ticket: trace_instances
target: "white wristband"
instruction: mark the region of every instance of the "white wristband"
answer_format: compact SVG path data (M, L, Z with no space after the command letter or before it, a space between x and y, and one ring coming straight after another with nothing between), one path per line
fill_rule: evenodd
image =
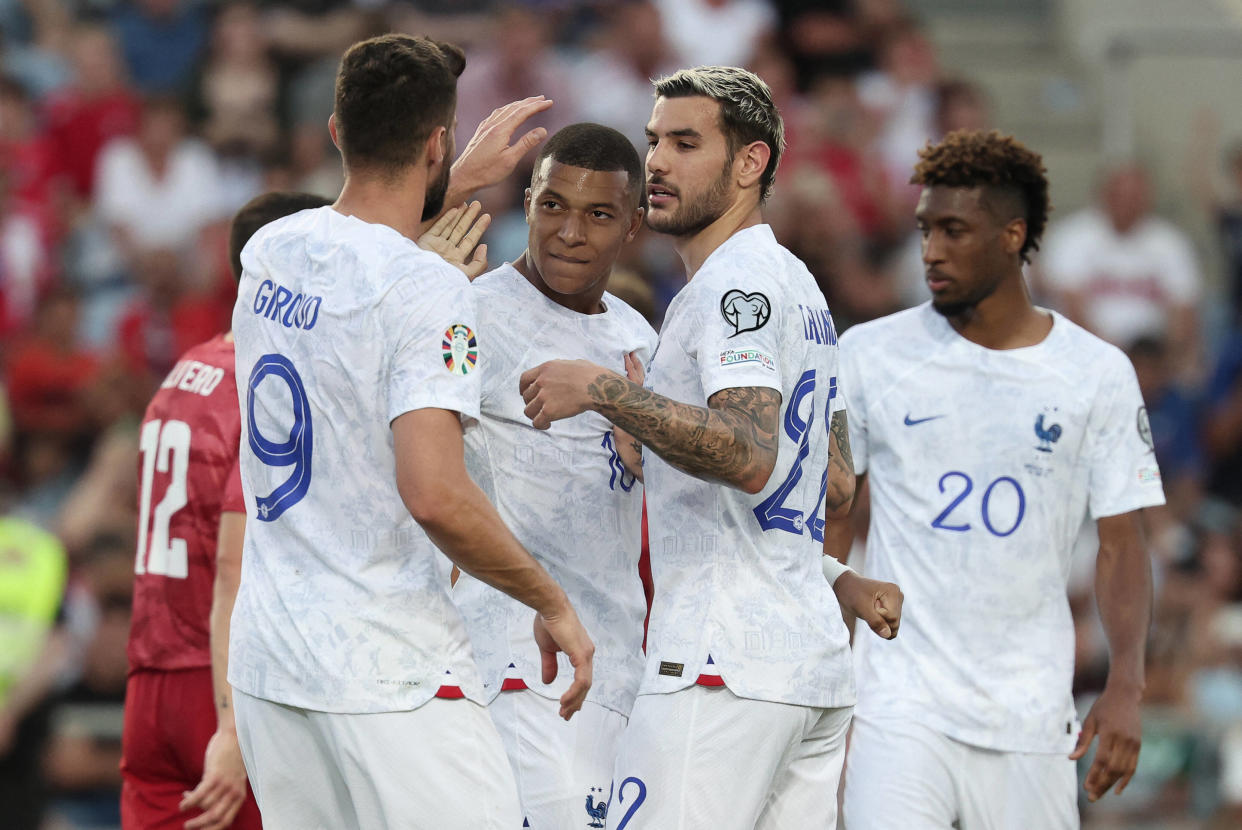
M847 565L842 563L833 556L826 554L822 556L822 566L823 574L830 584L835 584L836 580L842 575L847 572L855 572Z

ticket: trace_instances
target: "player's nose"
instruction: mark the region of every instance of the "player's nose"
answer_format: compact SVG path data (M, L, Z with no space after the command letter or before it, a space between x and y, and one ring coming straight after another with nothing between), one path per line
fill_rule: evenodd
M577 245L585 242L585 228L583 218L570 211L562 223L558 231L558 238L567 245Z

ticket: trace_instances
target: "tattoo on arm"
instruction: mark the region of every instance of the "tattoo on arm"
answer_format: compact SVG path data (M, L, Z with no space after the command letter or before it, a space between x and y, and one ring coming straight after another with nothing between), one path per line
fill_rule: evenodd
M674 401L612 373L599 375L587 388L595 409L670 464L691 475L736 486L769 476L776 460L781 395L778 390L761 387L732 388L719 391L710 398L706 408Z
M837 452L830 455L826 504L830 510L838 509L850 502L855 492L854 481L855 477L851 450L849 441L847 415L846 411L842 410L833 414L830 421L830 433L835 440Z

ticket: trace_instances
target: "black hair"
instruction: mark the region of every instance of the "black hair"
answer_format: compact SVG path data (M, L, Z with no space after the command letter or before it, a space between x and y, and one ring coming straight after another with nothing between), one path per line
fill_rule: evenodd
M1026 237L1018 254L1023 262L1029 262L1030 253L1037 250L1051 210L1048 181L1041 156L1027 148L1014 138L994 130L986 132L960 130L949 133L939 144L929 145L919 151L920 159L909 183L928 187L985 188L985 203L995 211L999 200L1013 201L1016 215L1002 218L1023 218L1026 223Z
M456 82L465 66L465 56L459 47L425 38L399 34L388 34L359 42L349 48L342 59L336 79L334 112L341 151L347 166L375 170L383 174L395 174L415 160L419 147L438 126L451 129L456 103Z
M603 172L622 171L627 174L627 193L637 196L637 206L645 207L645 180L642 162L635 147L623 134L612 128L593 123L576 123L563 128L546 141L535 159L532 180L539 175L543 161L548 158L558 163Z

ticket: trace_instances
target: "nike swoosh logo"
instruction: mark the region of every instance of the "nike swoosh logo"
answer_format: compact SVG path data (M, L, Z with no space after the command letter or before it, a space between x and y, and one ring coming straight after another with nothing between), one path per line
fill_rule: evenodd
M939 415L916 419L912 419L908 413L903 421L906 426L912 426L945 417L945 415Z

